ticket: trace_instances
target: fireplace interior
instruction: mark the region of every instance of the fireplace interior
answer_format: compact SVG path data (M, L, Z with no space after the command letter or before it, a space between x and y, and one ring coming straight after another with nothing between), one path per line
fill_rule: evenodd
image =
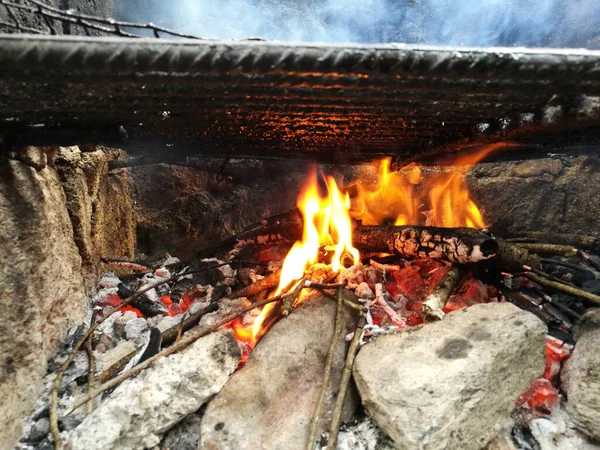
M404 45L346 46L265 42L29 35L0 35L0 340L1 448L205 449L596 449L600 438L600 239L599 203L600 52L565 49L554 50L421 47Z

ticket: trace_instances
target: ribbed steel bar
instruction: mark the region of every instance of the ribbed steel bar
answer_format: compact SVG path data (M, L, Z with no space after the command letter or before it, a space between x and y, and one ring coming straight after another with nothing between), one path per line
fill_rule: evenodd
M470 145L526 136L530 144L533 135L569 131L574 138L594 136L600 125L600 52L565 49L499 49L420 47L401 45L352 46L243 41L204 41L147 39L15 36L0 36L0 139L8 146L44 142L76 144L85 128L96 141L100 136L163 141L167 152L181 147L200 153L261 157L306 155L323 160L335 159L334 154L353 159L370 159L375 155L390 154L409 161Z

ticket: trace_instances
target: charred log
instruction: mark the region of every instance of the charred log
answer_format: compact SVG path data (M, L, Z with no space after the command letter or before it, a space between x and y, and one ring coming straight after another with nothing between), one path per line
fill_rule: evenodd
M492 258L497 254L499 246L497 241L481 231L467 228L443 228L412 226L369 226L361 225L354 230L353 237L354 244L360 251L374 251L394 253L407 258L424 258L441 259L455 263L463 263L477 262Z

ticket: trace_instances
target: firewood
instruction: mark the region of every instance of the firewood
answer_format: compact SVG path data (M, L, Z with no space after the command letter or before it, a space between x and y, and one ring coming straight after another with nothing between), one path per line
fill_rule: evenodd
M325 364L325 369L317 402L311 421L309 431L309 437L307 443L306 449L310 450L314 449L317 438L318 425L326 394L330 379L333 359L337 342L341 337L342 331L342 287L337 287L337 303L334 330L329 347Z
M218 254L228 252L237 247L241 247L249 245L260 245L288 243L292 244L301 238L303 226L302 217L297 209L288 212L266 218L235 235L227 238L211 246L199 250L196 255L197 258L213 257Z
M327 445L327 450L334 450L337 446L337 439L342 418L343 406L345 401L355 359L358 352L361 335L366 322L365 316L361 314L358 320L356 328L349 348L343 370L335 406L332 415L332 420L329 433L329 437Z
M512 241L518 239L522 242L543 242L566 245L584 249L600 250L600 238L594 236L571 234L544 232L541 232L522 232L513 233L513 237L512 237L506 241Z
M277 286L279 282L281 274L281 270L278 270L245 287L238 290L231 295L232 298L251 297L260 293L266 290L271 289Z
M162 285L179 279L187 275L217 268L229 264L223 263L199 269L180 273L171 277L161 280L138 291L122 301L114 310L90 326L84 336L76 343L63 364L57 373L51 389L49 418L50 422L50 430L54 440L54 446L56 450L60 450L62 445L61 442L60 431L58 427L58 392L63 377L66 371L74 359L81 346L89 339L97 327L113 314L129 304L145 293Z
M539 276L531 272L527 272L524 276L530 280L544 287L556 290L564 293L570 295L582 298L590 301L600 306L600 296L591 293L578 288L553 281Z
M353 243L360 251L383 252L395 253L406 258L431 258L444 260L455 263L474 263L488 260L497 264L501 271L512 272L522 271L522 266L539 267L539 261L537 256L518 246L495 239L482 231L468 228L446 228L407 226L372 226L358 225L353 232Z
M518 246L529 251L541 254L563 256L571 256L577 254L577 249L570 245L555 244L543 243L514 243Z
M88 339L86 342L86 351L88 358L87 391L93 390L94 385L94 380L95 360L92 345L92 340ZM85 411L86 415L92 414L93 406L93 401L90 400L86 405L86 409Z
M426 298L421 307L421 311L423 314L426 321L433 321L442 319L445 314L442 310L448 301L448 300L466 273L465 269L458 265L451 268L440 282Z
M240 309L230 314L221 320L210 326L201 328L195 331L175 344L163 350L149 359L103 384L96 389L88 393L83 397L73 403L64 413L65 416L81 406L91 399L96 397L106 391L115 387L122 382L136 375L145 369L149 367L160 358L168 356L188 346L202 337L215 331L222 326L234 320L238 317L256 308L264 306L270 303L281 301L285 296L277 296L251 305Z

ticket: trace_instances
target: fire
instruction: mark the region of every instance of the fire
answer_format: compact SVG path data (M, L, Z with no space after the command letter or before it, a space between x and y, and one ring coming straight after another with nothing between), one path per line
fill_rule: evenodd
M391 222L397 225L424 225L444 227L456 227L485 228L486 225L481 212L470 196L464 177L469 168L497 149L511 144L502 143L490 145L477 152L459 158L452 162L453 170L434 173L427 181L423 181L421 168L412 163L395 172L390 172L390 157L377 162L379 169L378 177L375 182L360 180L349 187L356 194L352 199L351 216L367 225L374 225Z
M326 177L327 195L323 197L319 195L316 173L313 171L299 197L297 205L302 214L303 220L303 240L295 243L284 260L279 285L274 295L279 295L304 276L305 272L312 264L316 263L320 247L325 245L334 247L334 253L330 262L333 272L339 272L343 267L344 257L350 257L355 265L360 262L359 251L352 246L352 225L349 213L350 207L350 199L348 194L342 193L333 177ZM254 322L252 330L252 343L258 338L263 322L274 306L274 302L265 306Z
M302 214L304 227L302 240L295 243L285 258L278 288L274 295L280 295L295 287L293 283L301 279L308 268L318 261L320 247L325 246L333 248L334 252L330 262L333 272L343 270L345 257L350 257L355 265L360 262L359 253L352 245L352 218L361 220L363 224L372 225L391 223L398 225L426 225L444 227L458 227L485 228L485 222L482 213L470 197L464 178L465 173L471 166L502 146L514 145L503 143L490 145L475 153L469 154L454 161L454 171L437 172L424 183L421 168L412 163L395 172L390 171L391 158L378 161L378 178L374 181L359 181L349 186L345 194L340 190L333 177L326 177L327 195L320 196L315 170L309 177L299 196L297 205ZM266 319L274 307L273 303L265 306L250 326L234 325L238 339L254 347ZM348 192L353 192L352 200Z

